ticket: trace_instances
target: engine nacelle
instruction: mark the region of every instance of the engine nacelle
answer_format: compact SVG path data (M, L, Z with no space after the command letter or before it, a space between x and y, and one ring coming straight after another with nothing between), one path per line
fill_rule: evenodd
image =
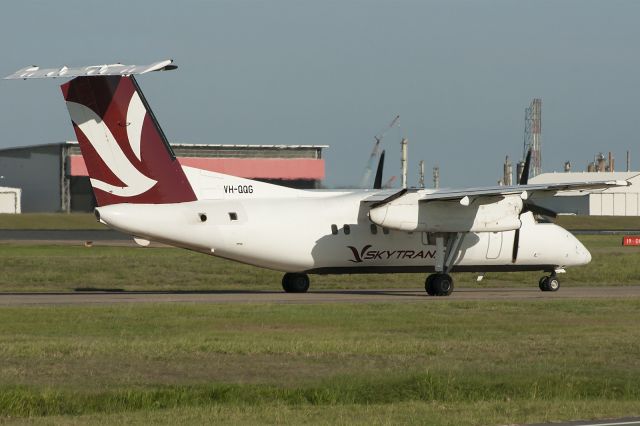
M489 197L483 196L468 200L468 205L464 205L459 201L419 201L420 194L416 192L407 194L386 204L373 208L369 212L369 217L372 222L383 227L405 231L446 232L495 232L519 229L521 225L519 215L523 207L523 203L520 195L513 195Z

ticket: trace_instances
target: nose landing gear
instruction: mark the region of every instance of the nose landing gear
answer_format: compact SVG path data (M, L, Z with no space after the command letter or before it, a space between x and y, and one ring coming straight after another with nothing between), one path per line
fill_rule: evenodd
M557 291L560 287L560 283L555 273L548 276L544 276L540 278L539 283L539 287L541 291Z

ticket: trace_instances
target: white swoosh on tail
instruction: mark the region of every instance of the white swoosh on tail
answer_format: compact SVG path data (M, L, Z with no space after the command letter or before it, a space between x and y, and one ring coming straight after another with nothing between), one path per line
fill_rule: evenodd
M140 172L127 158L108 127L94 111L84 105L73 102L66 102L72 120L87 138L98 154L107 166L126 186L122 187L112 185L103 181L91 178L92 187L123 197L130 197L145 193L158 182Z
M141 136L146 110L137 92L134 92L129 104L127 112L127 134L131 148L138 159L141 161Z

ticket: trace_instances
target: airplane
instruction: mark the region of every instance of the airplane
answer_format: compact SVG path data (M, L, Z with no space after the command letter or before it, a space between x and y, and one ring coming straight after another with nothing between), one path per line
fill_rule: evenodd
M527 184L530 154L519 185L452 189L381 189L382 165L378 167L374 189L334 190L300 190L180 165L168 141L142 92L135 76L178 68L171 59L143 66L115 64L71 68L67 67L42 69L34 66L21 69L5 79L70 78L61 88L88 171L97 203L95 214L97 220L109 227L133 236L137 243L144 246L154 241L256 266L284 272L282 287L286 293L304 293L310 288L309 274L341 274L427 272L425 291L432 296L449 296L454 289L453 272L542 271L546 274L537 282L541 291L557 291L561 285L558 276L565 268L589 263L592 255L571 233L557 225L536 220L536 214L555 214L535 204L536 198L550 196L565 190L583 191L630 185L628 181L597 181L551 184Z

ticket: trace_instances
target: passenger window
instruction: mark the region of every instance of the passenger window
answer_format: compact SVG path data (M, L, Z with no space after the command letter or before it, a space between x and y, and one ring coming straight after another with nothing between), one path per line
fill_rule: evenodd
M389 229L385 227L381 228L383 229L383 233L386 235L390 234L389 233Z
M377 235L377 226L374 224L372 224L370 225L371 233L375 235L376 233Z
M229 212L229 217L231 221L235 221L239 218L238 217L236 212Z
M346 224L345 224L343 228L344 232L345 235L349 235L350 233L350 226Z
M337 225L333 224L331 226L331 231L333 235L337 235L338 234L338 230Z

